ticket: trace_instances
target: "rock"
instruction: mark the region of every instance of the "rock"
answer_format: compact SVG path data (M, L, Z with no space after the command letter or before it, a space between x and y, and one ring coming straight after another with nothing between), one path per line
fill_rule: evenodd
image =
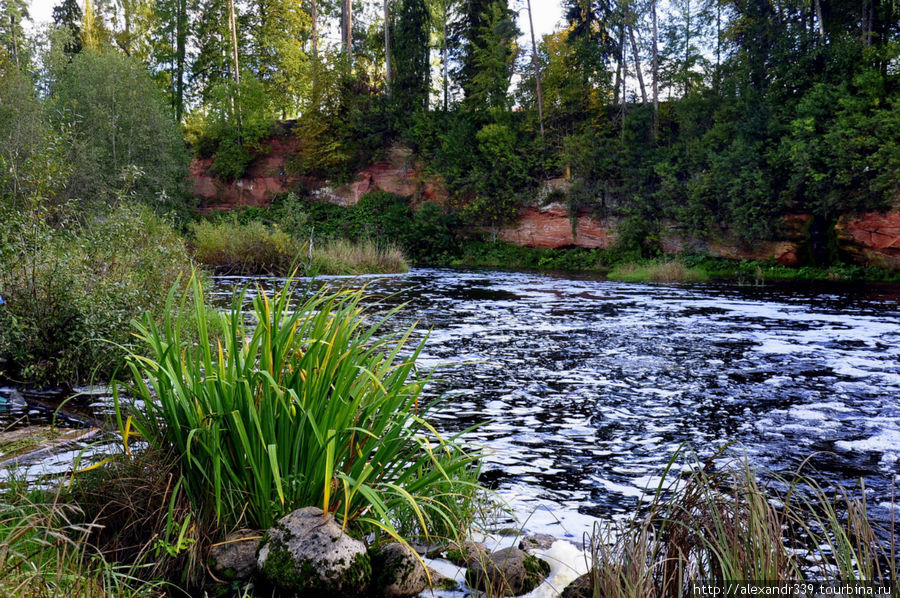
M484 558L490 553L486 546L477 542L465 541L461 544L452 541L448 546L446 552L446 559L458 566L468 566L470 562Z
M224 541L213 545L210 551L208 562L211 571L216 578L226 581L247 580L255 573L257 565L257 552L263 533L257 530L240 530L227 535Z
M551 568L548 563L517 548L511 547L493 553L482 559L471 562L466 575L467 582L474 588L487 592L493 596L516 596L530 592L542 582L550 572Z
M518 548L527 552L537 549L538 550L548 550L556 540L556 538L547 534L538 534L524 537L520 542Z
M424 566L414 551L400 543L393 542L375 551L372 557L373 573L373 595L388 598L410 597L420 594L427 586L427 578Z
M362 542L344 534L331 515L323 518L323 512L314 506L294 511L281 519L267 532L267 538L259 553L258 568L264 579L277 589L299 596L332 596L351 597L363 595L368 586L371 575L371 564L365 546Z
M429 567L428 572L430 579L431 587L439 590L450 591L455 591L459 588L459 584L455 579L448 577Z
M571 246L606 249L614 245L617 238L615 219L596 219L582 213L575 218L574 225L575 234L573 236L573 222L566 207L559 204L552 204L541 208L524 208L520 211L517 223L501 230L499 235L502 240L518 245L533 247L557 248Z
M594 598L593 588L592 573L590 572L577 578L564 589L559 598Z

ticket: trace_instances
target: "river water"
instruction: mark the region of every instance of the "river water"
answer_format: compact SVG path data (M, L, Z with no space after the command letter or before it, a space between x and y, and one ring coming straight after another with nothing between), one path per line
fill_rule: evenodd
M397 319L398 327L418 322L419 335L429 334L420 364L438 369L427 393L446 397L433 419L442 432L455 432L481 422L482 426L467 438L488 450L483 479L511 504L527 530L580 539L598 518L607 520L630 514L648 485L653 489L672 454L683 444L705 457L730 442L732 454L747 456L757 467L786 475L812 454L806 473L851 490L863 479L872 517L889 520L892 488L900 476L900 286L796 284L758 287L716 283L697 285L626 284L569 275L428 269L398 276L324 280L330 285L365 286L373 304L404 305ZM215 287L223 299L247 279L218 278Z
M731 442L731 453L747 456L758 467L783 474L794 471L807 456L818 480L852 489L864 480L871 517L887 521L890 517L892 488L900 477L900 286L806 285L735 286L730 284L674 285L627 284L571 275L421 269L399 276L319 279L332 286L366 287L373 309L404 304L394 323L398 328L417 322L419 338L429 334L420 364L438 369L426 393L446 399L432 419L442 432L451 433L482 423L467 439L487 449L483 480L512 506L518 520L507 524L579 540L597 521L630 515L646 488L655 486L671 455L683 445L706 457ZM215 278L213 291L223 305L236 287L259 282L268 290L279 284L275 279ZM40 422L41 411L8 403L0 421L24 417ZM88 397L88 408L97 416L110 408L102 395ZM63 455L49 468L62 471L71 465L71 455Z

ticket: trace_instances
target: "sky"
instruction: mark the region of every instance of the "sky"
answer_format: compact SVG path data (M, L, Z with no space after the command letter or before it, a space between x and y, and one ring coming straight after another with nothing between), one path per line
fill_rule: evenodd
M534 13L535 36L539 40L542 35L552 32L557 25L562 22L562 11L560 0L532 0L532 9ZM30 14L35 24L51 22L52 9L60 0L30 0ZM521 44L530 43L528 16L525 6L525 0L513 0L510 5L514 8L522 8L518 11L519 17L519 27L523 34Z

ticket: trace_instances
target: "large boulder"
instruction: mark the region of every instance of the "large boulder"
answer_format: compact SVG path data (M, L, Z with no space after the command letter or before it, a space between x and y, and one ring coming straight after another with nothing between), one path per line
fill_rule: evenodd
M416 596L428 586L426 572L421 560L412 549L397 542L393 542L382 547L374 552L372 556L373 574L373 595L388 598L396 598Z
M362 595L367 589L371 575L371 565L365 544L345 534L330 514L326 517L317 507L307 507L295 511L280 519L267 533L267 538L259 553L258 568L264 580L278 589L301 597L324 596L354 597Z
M530 592L542 582L552 570L548 563L517 548L511 547L490 554L485 558L473 561L469 565L466 577L467 581L472 587L486 592L493 596L517 596Z
M262 532L257 530L240 530L227 535L224 541L211 546L208 562L212 574L223 581L247 580L256 572L257 563L257 553L262 537Z

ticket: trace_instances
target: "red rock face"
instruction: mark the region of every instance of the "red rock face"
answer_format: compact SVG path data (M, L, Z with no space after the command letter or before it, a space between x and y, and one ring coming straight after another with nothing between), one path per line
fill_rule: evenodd
M895 210L886 213L870 212L857 216L845 216L840 218L835 228L841 250L860 263L885 267L900 268L900 211Z
M226 210L240 207L268 205L275 194L287 191L303 180L320 199L345 206L356 204L366 193L378 189L411 197L414 205L426 201L447 202L447 192L438 180L427 177L408 149L395 146L386 159L360 171L354 182L336 187L325 186L324 182L286 175L285 163L299 148L299 142L293 135L269 139L270 151L252 164L245 177L230 183L221 182L210 173L211 159L195 160L191 167L191 181L194 194L201 199L201 211ZM522 246L557 248L573 246L588 248L609 248L616 242L616 219L595 219L587 215L578 215L574 233L567 209L558 203L542 208L529 207L521 210L519 222L501 230L499 236L502 240ZM858 263L900 269L900 208L886 213L873 212L841 218L835 228L842 252ZM799 248L805 237L805 228L810 218L806 213L785 216L786 241L759 243L746 247L720 240L707 242L687 238L676 229L662 232L660 243L664 253L677 253L690 250L736 259L766 260L772 259L789 266L800 265ZM569 182L563 179L549 181L543 195L555 190L566 190Z
M525 208L520 214L520 221L515 225L500 230L499 238L508 242L524 246L554 248L573 246L588 248L607 248L614 244L616 237L613 227L614 222L597 220L584 215L578 217L573 237L573 227L566 208L558 204L552 204L544 208Z
M201 211L234 209L240 207L268 205L275 194L287 191L301 179L286 175L285 162L288 156L297 150L298 142L294 137L272 137L267 143L270 148L269 152L255 160L244 177L230 183L219 180L211 173L212 159L195 160L191 165L190 176L194 194L201 199Z
M424 175L420 165L411 159L411 152L404 148L393 148L387 160L379 162L359 172L355 182L334 187L327 186L324 182L287 175L285 164L289 157L299 149L299 141L292 137L276 137L269 140L270 151L256 160L241 179L228 183L218 180L210 171L212 159L195 160L191 166L191 181L194 194L201 199L201 211L225 210L243 207L268 205L275 194L288 191L301 180L316 189L313 193L322 200L345 206L354 205L367 193L378 189L414 198L414 203L425 201L446 201L446 192L439 182Z

